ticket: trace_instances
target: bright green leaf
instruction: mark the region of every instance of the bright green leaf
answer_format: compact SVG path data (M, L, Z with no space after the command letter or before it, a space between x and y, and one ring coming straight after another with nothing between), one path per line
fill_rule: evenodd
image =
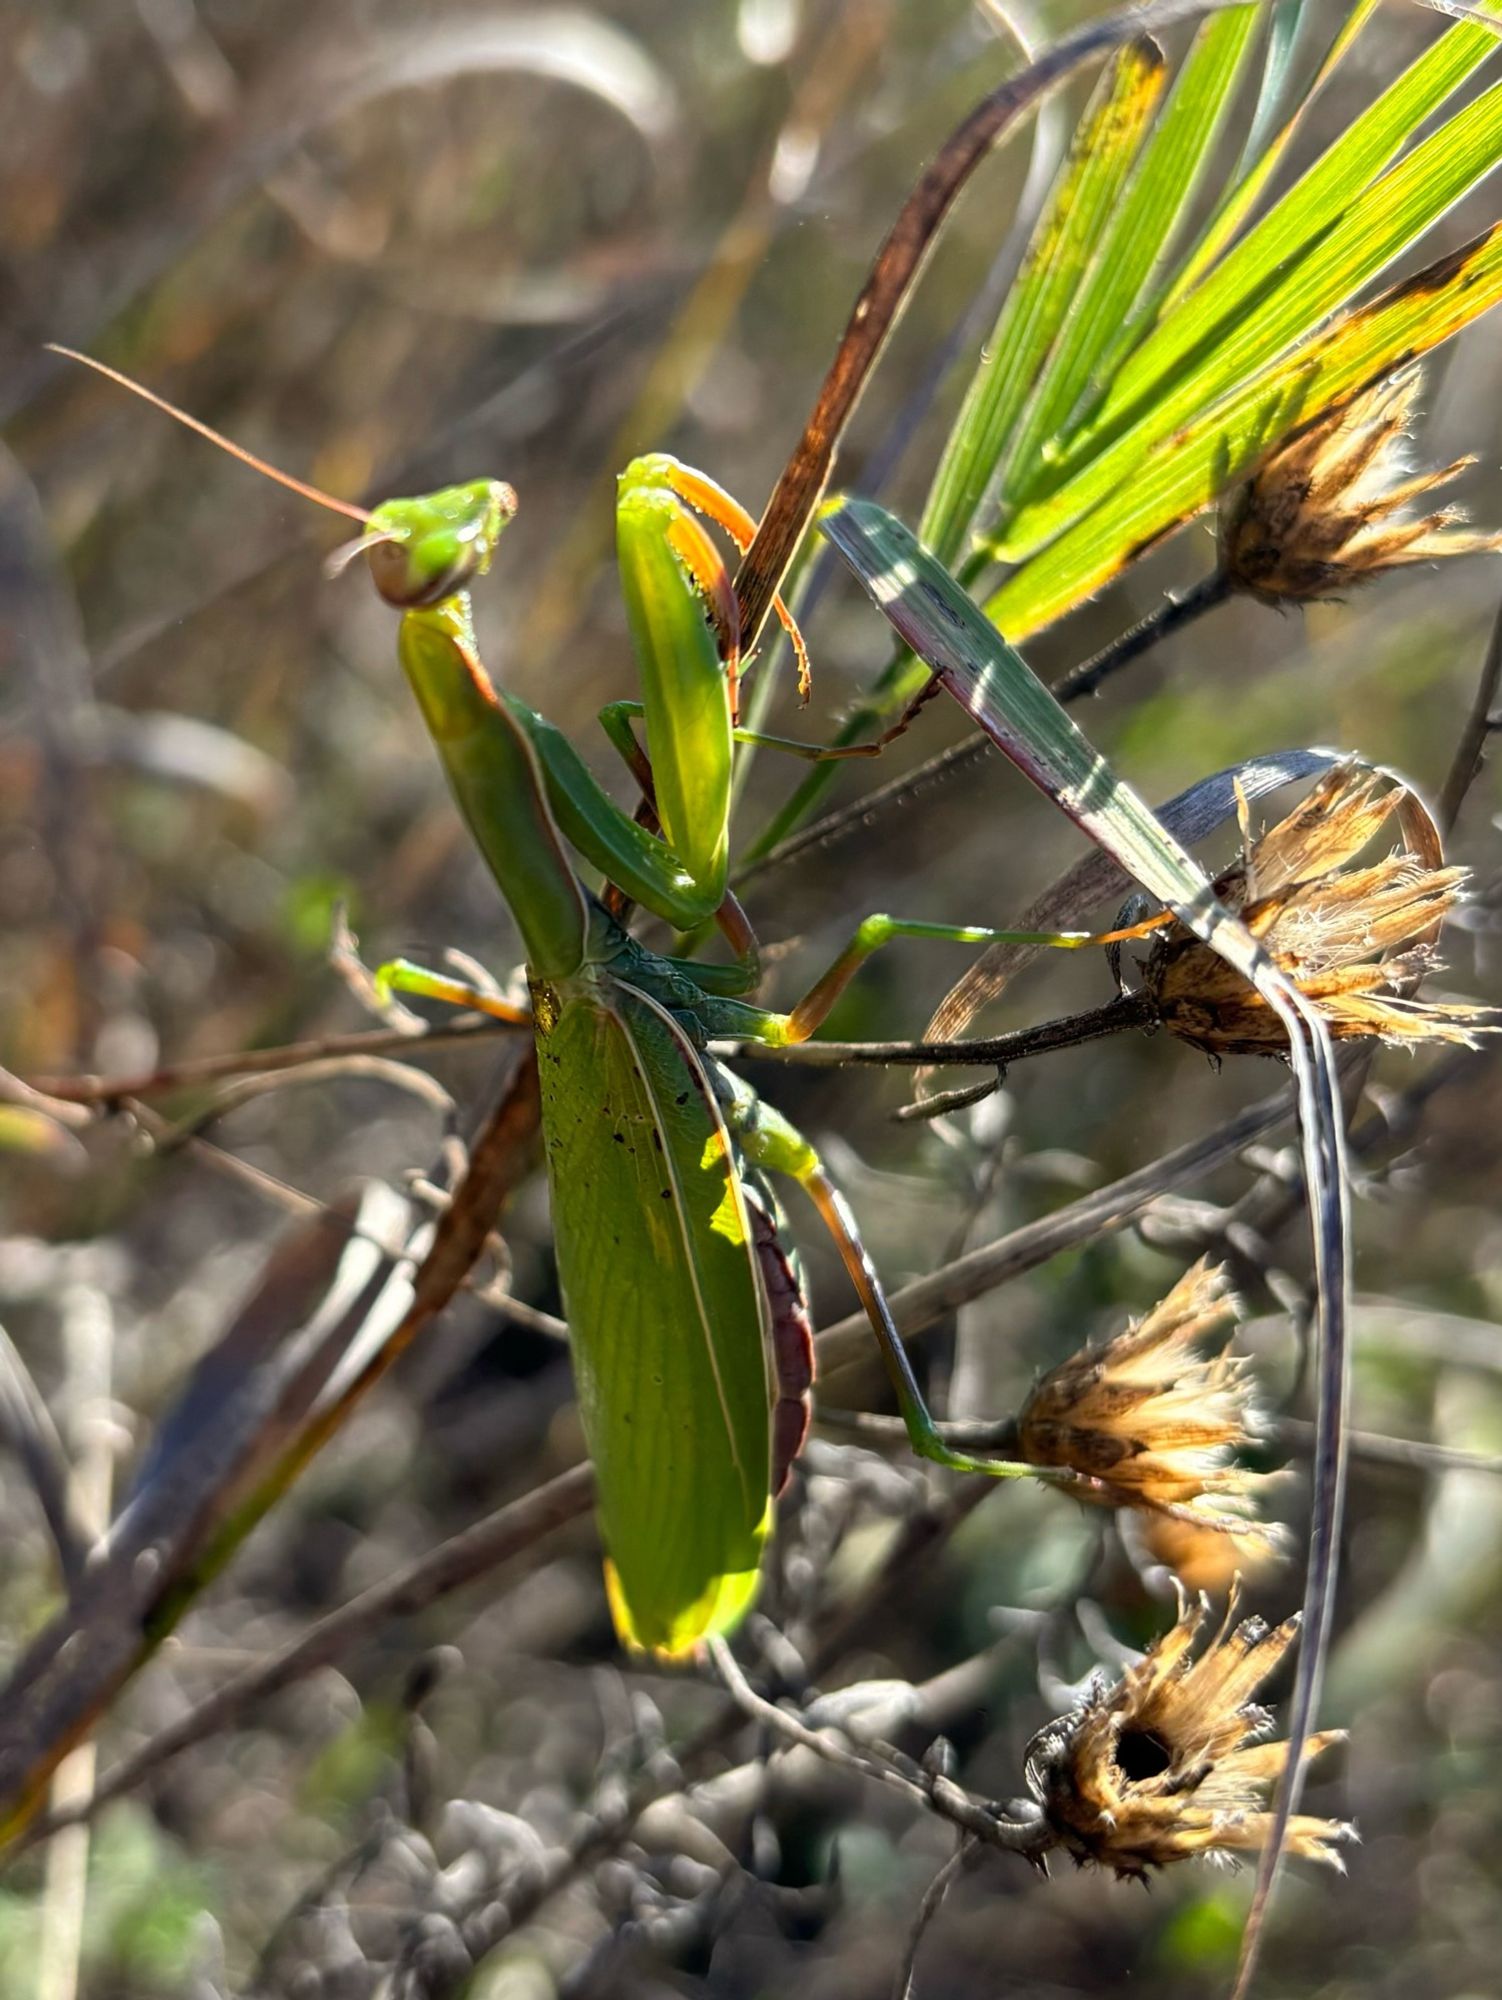
M1409 246L1502 157L1502 85L1464 109L1376 182L1370 180L1498 41L1485 28L1466 26L1450 31L1348 130L1299 183L1152 332L1122 367L1091 423L1071 441L1048 498L1020 510L995 539L996 553L1018 561L1132 474L1152 443L1172 432L1313 328Z
M1201 28L1172 92L1100 237L1087 273L1065 320L1010 455L1004 493L1009 506L1026 497L1035 482L1037 447L1065 427L1106 353L1137 323L1136 310L1147 286L1172 249L1174 236L1201 182L1252 43L1259 10L1249 7L1215 16Z
M1005 580L987 601L986 614L1016 642L1040 630L1091 595L1161 536L1205 507L1279 443L1318 413L1455 334L1502 298L1502 224L1458 251L1390 289L1369 306L1344 316L1291 355L1263 370L1203 417L1159 443L1092 510L1079 514L1065 532Z
M1378 6L1380 0L1356 0L1305 93L1279 129L1268 139L1265 130L1270 108L1275 111L1282 84L1276 73L1280 56L1276 24L1264 76L1264 85L1241 161L1195 247L1170 284L1164 302L1165 308L1191 291L1234 238L1283 161L1309 109ZM1307 12L1308 0L1301 0L1301 11Z
M969 389L932 486L923 521L924 538L946 558L956 554L992 480L1035 377L1056 338L1161 94L1166 66L1157 45L1144 38L1125 47L1104 73L1044 212Z

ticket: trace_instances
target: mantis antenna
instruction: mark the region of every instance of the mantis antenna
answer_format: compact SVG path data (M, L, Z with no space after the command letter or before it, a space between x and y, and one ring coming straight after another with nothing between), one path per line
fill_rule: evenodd
M57 343L44 343L49 351L79 363L120 386L155 407L253 469L298 495L361 524L367 524L373 519L369 512L353 504L339 500L273 466L135 380L97 359Z

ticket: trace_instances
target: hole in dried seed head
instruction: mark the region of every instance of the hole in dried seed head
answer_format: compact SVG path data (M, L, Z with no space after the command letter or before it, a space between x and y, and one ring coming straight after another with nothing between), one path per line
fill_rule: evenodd
M1116 1747L1116 1763L1124 1778L1131 1782L1143 1782L1158 1776L1167 1770L1172 1761L1172 1752L1160 1736L1149 1730L1126 1730L1121 1734Z

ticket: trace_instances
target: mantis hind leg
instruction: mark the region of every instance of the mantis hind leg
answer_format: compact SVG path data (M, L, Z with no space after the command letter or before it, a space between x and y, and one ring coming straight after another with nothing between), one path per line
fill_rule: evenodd
M821 1025L848 984L870 957L897 938L918 938L972 944L1030 944L1067 949L1114 945L1149 934L1173 919L1167 910L1128 927L1103 933L1069 932L1029 932L904 920L877 913L864 919L851 940L787 1015L768 1017L769 1027L764 1038L784 1045L808 1039Z
M998 1478L1053 1477L1049 1469L1022 1462L982 1457L952 1448L942 1436L921 1391L875 1266L863 1243L854 1216L813 1147L782 1115L763 1103L747 1085L721 1071L730 1099L725 1107L727 1122L751 1166L795 1180L810 1198L831 1235L868 1318L915 1454L948 1469Z

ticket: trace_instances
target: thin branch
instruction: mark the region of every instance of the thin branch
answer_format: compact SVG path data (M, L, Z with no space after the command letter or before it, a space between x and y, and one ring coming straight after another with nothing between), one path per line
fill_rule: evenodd
M904 1419L898 1415L817 1404L813 1420L820 1429L866 1441L876 1445L902 1445L910 1437ZM1018 1421L1015 1414L994 1420L971 1419L935 1421L935 1431L944 1443L958 1450L987 1450L1014 1457L1018 1449Z
M105 1077L91 1075L35 1078L22 1087L67 1105L115 1106L130 1098L146 1098L195 1087L227 1077L265 1075L346 1056L363 1057L404 1051L410 1054L524 1032L521 1026L488 1017L464 1024L427 1030L420 1034L384 1029L336 1034L268 1049L224 1053L185 1061L140 1073Z
M1502 1454L1483 1454L1422 1440L1403 1439L1384 1434L1352 1430L1347 1437L1352 1457L1366 1462L1427 1472L1457 1470L1502 1475ZM819 1429L867 1441L874 1446L902 1446L909 1437L903 1418L885 1413L817 1406L814 1420ZM934 1428L944 1443L958 1450L991 1451L1009 1455L1017 1450L1017 1418L1011 1415L993 1420L939 1421ZM1305 1420L1284 1417L1264 1433L1291 1450L1305 1456L1312 1448L1314 1426Z
M975 731L907 772L866 793L782 841L735 872L737 886L766 871L783 866L812 848L827 845L851 832L866 827L887 810L906 804L927 788L983 763L997 748L985 731ZM1215 571L1179 599L1165 599L1160 607L1091 658L1051 683L1051 692L1064 705L1095 692L1103 680L1224 599L1229 592L1220 571Z
M345 1079L380 1082L414 1096L436 1112L446 1126L452 1126L456 1113L455 1099L441 1083L417 1067L379 1055L348 1055L311 1059L300 1066L246 1076L227 1085L208 1103L164 1132L157 1139L157 1152L166 1153L201 1133L206 1127L250 1101L275 1091Z
M75 1131L91 1123L89 1115L77 1104L36 1084L27 1082L0 1068L0 1102L38 1112L70 1130Z
M1502 1474L1502 1454L1479 1453L1423 1440L1404 1439L1382 1434L1353 1430L1347 1435L1351 1457L1374 1464L1429 1473L1467 1471L1493 1475ZM1303 1420L1284 1417L1275 1426L1276 1438L1302 1454L1312 1448L1313 1425Z
M1442 830L1447 836L1454 828L1470 788L1481 768L1488 738L1502 725L1502 718L1495 712L1502 671L1502 608L1498 608L1472 704L1441 792L1437 816Z
M717 1045L717 1051L738 1062L768 1060L776 1063L818 1067L848 1065L1006 1067L1016 1061L1077 1046L1129 1029L1149 1027L1155 1017L1150 1000L1144 994L1122 994L1096 1009L993 1037L951 1041L842 1043L814 1040L778 1047L750 1041Z
M1059 700L1066 703L1097 692L1102 683L1157 644L1229 597L1232 587L1227 573L1219 568L1197 582L1180 597L1164 597L1158 606L1129 630L1056 682L1052 690Z
M931 1810L968 1835L1002 1851L1018 1853L1035 1863L1055 1841L1042 1817L1011 1821L946 1777L925 1774L922 1782L903 1773L883 1759L851 1749L830 1732L811 1729L798 1715L758 1694L750 1685L723 1639L714 1634L706 1642L715 1666L735 1702L748 1717L831 1764L889 1787L915 1806Z
M311 1218L330 1214L325 1204L286 1181L191 1132L181 1133L143 1101L127 1097L120 1100L119 1107L164 1154L177 1149L196 1159L224 1177L250 1190L286 1213L299 1218ZM355 1234L347 1218L341 1218L342 1226Z
M813 848L821 847L867 826L886 810L908 803L926 788L999 754L985 733L976 731L915 767L830 812L801 831L792 833L762 854L735 870L733 880L737 888L763 873L785 865Z
M926 1888L914 1917L893 1991L894 2000L913 2000L917 1958L926 1933L936 1918L951 1888L971 1863L977 1851L978 1843L963 1836L956 1852L940 1867Z

